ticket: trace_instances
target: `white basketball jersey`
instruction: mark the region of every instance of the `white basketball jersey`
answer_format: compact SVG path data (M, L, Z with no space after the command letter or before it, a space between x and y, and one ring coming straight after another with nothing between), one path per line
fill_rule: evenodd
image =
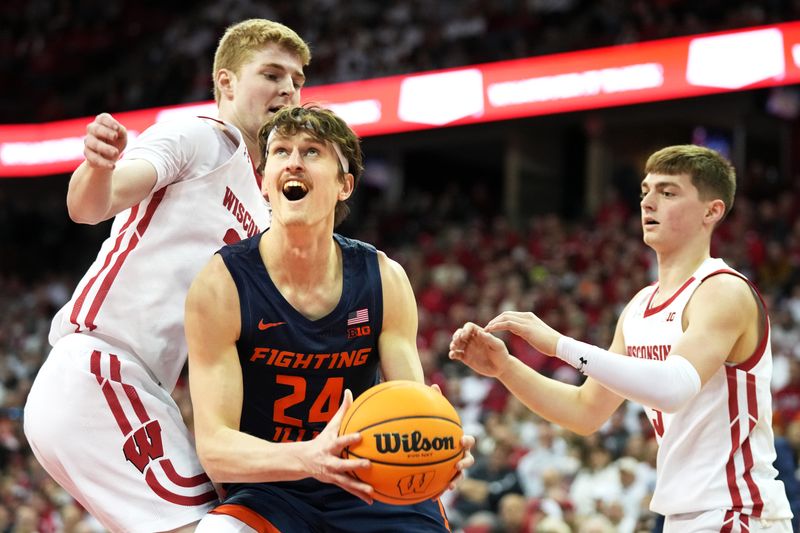
M171 392L188 355L184 332L184 302L191 281L219 247L262 232L269 224L269 208L260 191L249 155L240 132L228 123L223 130L217 120L194 117L166 126L159 124L151 128L157 133L143 133L125 157L147 159L157 168L158 180L153 192L140 203L116 216L109 236L102 246L96 259L78 285L71 299L57 314L52 323L49 340L53 345L64 335L79 333L95 336L135 354L162 386Z
M754 353L744 363L723 365L702 388L696 397L678 412L670 414L644 407L659 441L656 488L650 506L653 511L665 515L698 512L713 509L727 509L756 517L775 519L791 517L791 513L783 484L775 479L778 472L771 466L776 456L773 437L770 386L772 366L768 318L764 315L765 331ZM630 305L623 324L623 332L628 356L663 361L682 332L682 314L693 293L704 280L713 275L734 275L747 280L718 258L705 261L675 294L658 306L650 305L659 287L652 285L639 292Z

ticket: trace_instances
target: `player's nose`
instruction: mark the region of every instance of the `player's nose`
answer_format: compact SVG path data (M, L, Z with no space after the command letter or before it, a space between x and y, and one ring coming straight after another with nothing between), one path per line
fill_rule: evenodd
M296 146L291 152L286 160L286 168L292 170L297 170L303 168L303 160L299 150Z

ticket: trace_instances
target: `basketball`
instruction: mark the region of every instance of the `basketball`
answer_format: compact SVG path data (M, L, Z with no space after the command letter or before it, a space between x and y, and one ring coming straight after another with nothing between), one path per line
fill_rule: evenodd
M344 458L365 458L371 461L371 468L350 473L356 478L374 487L373 499L386 503L400 505L417 503L436 496L445 490L450 482L458 473L456 465L464 454L461 444L462 430L460 419L455 409L443 395L430 387L413 381L398 380L381 383L367 390L356 399L345 414L339 434L360 432L362 437L360 442L343 450Z

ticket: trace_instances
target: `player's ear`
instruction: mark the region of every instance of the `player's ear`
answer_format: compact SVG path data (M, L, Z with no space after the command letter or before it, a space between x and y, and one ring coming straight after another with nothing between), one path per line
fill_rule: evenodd
M221 69L215 73L215 83L220 92L221 96L232 100L236 77L234 73L227 69Z
M338 197L339 201L344 201L348 199L352 194L354 189L354 176L350 173L345 173L341 180L341 188Z
M716 199L708 202L704 219L705 218L707 222L713 225L720 221L723 217L725 213L726 209L724 201L720 199Z

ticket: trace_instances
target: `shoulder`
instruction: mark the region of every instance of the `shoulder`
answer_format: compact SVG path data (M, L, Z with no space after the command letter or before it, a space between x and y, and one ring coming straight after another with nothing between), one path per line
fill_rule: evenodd
M224 125L209 119L204 119L200 117L182 117L182 118L158 122L149 127L132 142L129 152L133 152L142 147L162 147L172 150L180 150L186 152L201 152L210 145L218 143L223 132Z
M757 312L756 297L753 289L747 280L734 271L721 271L703 279L692 295L687 305L687 309L695 317L697 311L705 313L733 318L748 319Z
M393 282L398 283L403 282L408 283L408 278L404 269L400 263L394 260L382 251L376 250L375 252L377 256L378 264L380 268L381 276L384 282Z
M211 309L227 301L236 291L235 285L226 265L219 254L215 254L200 271L193 280L188 292L186 302L187 310L196 309Z

